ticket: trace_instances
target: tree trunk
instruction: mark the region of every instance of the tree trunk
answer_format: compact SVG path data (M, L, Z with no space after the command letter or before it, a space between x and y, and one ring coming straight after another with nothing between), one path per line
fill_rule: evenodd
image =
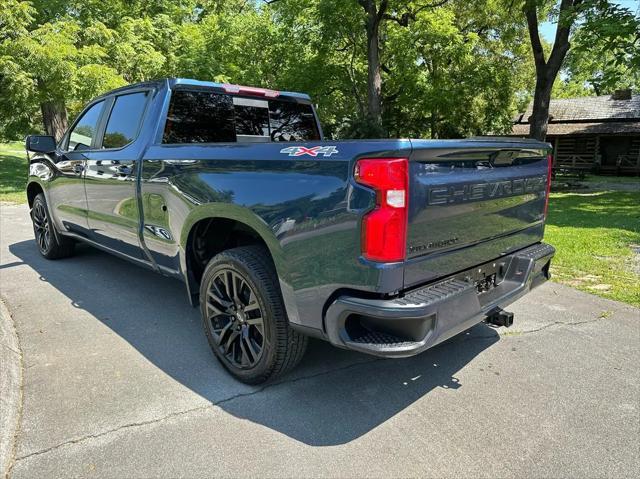
M438 138L437 129L437 123L436 114L435 110L433 110L429 120L430 124L430 138L432 139L436 139Z
M532 114L529 120L530 124L530 130L529 137L538 140L544 141L547 134L549 115L549 110L553 80L548 81L546 71L537 74L536 85L532 110Z
M388 7L388 0L382 0L378 9L378 7L375 0L358 0L365 11L366 15L367 51L368 74L367 77L367 112L368 120L377 127L381 127L382 123L382 111L381 107L382 81L381 75L379 27L382 19Z
M367 86L368 96L368 114L371 121L377 125L381 125L381 88L382 84L379 51L379 22L377 18L377 14L374 14L373 18L369 17L367 27L367 46L368 68Z
M552 88L559 71L569 49L569 32L576 19L576 8L581 4L583 0L561 0L560 4L558 24L553 47L547 61L539 35L536 0L527 0L523 9L527 22L530 39L536 70L536 83L532 114L529 120L530 126L529 137L543 141L546 137L549 118L549 110Z
M400 2L400 5L396 5L401 11L397 9L390 9L389 0L380 0L379 5L377 0L357 0L366 13L367 51L368 68L367 85L367 113L368 119L380 134L386 136L389 132L382 130L382 86L380 54L380 25L383 21L390 20L396 22L399 26L407 27L411 21L416 19L417 13L427 8L438 8L451 0L438 0L433 3L417 6L410 2Z
M56 142L60 140L64 134L67 128L67 112L64 103L58 102L43 102L41 105L41 109L44 127L47 134L52 136L55 138Z

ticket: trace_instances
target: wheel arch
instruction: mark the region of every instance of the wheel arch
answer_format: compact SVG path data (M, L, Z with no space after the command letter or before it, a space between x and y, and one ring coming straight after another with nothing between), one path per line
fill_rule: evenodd
M44 188L36 181L32 181L27 184L26 191L28 204L29 208L32 208L35 197L40 193L44 194Z
M194 306L198 304L198 299L200 280L204 269L203 260L209 261L216 254L228 248L252 244L257 244L265 247L275 268L279 279L280 287L289 318L297 318L297 310L292 299L291 289L286 280L287 276L287 269L283 251L280 243L265 221L248 209L237 205L225 204L221 205L213 204L199 206L190 212L183 225L180 237L181 255L181 267L184 274L190 299ZM199 255L197 241L204 238L204 256Z

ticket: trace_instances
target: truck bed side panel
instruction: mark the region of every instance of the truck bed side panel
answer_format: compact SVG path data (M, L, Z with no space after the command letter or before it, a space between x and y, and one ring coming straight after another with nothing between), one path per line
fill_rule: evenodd
M258 230L269 247L275 262L290 320L295 323L318 329L322 327L322 308L331 295L342 288L387 292L402 287L402 265L371 267L360 260L360 232L359 221L363 211L372 207L373 196L371 192L355 184L352 179L353 158L364 155L371 156L409 155L409 142L400 140L359 142L317 142L301 145L309 148L320 145L336 145L337 153L325 158L308 156L294 157L280 151L293 145L288 143L151 146L145 155L142 176L142 192L145 242L158 265L169 270L183 269L181 258L187 246L186 239L189 229L199 217L218 216L239 220Z

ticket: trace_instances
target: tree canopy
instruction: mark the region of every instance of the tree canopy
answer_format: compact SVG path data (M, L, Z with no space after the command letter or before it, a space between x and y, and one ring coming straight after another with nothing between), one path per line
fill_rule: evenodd
M599 7L587 11L585 21L577 27L572 39L572 49L569 51L564 69L564 78L559 84L556 90L556 96L568 97L575 96L600 95L610 93L618 89L629 89L640 92L640 18L630 10L609 2L599 2Z
M31 132L44 131L59 138L69 122L89 99L124 84L157 78L177 76L308 92L316 102L325 133L336 138L373 136L426 137L440 138L509 132L512 118L531 100L537 79L525 17L517 2L501 0L133 0L0 0L0 138L17 138ZM553 90L559 95L604 93L621 86L638 86L638 20L634 13L602 0L599 9L588 10L573 33L576 47L569 51L561 80ZM534 5L543 15L553 16L556 2L546 1Z

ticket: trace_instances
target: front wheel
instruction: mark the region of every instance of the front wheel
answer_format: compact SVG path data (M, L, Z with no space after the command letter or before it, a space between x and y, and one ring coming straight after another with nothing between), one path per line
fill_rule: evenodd
M31 215L36 242L38 249L42 256L48 259L58 259L73 256L75 243L72 239L63 237L56 232L48 210L44 194L40 193L34 199Z
M200 306L204 329L211 348L218 359L231 374L241 381L250 384L259 384L289 371L300 361L306 348L307 338L294 330L289 326L275 271L265 248L254 246L234 248L223 252L211 259L204 272L200 289Z

